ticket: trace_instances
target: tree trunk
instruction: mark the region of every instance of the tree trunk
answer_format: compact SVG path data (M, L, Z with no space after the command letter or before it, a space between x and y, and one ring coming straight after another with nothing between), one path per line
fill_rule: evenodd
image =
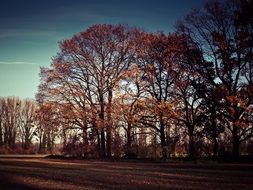
M4 135L3 144L6 145L8 144L8 138L7 127L5 124L4 131Z
M111 151L112 137L111 133L112 125L112 118L111 114L112 110L111 111L112 101L112 91L113 90L109 89L108 98L108 104L106 112L107 110L107 122L106 122L107 124L106 129L107 139L106 143L107 141L107 157L109 157L109 159L112 155Z
M62 132L63 144L63 148L64 150L67 144L67 139L65 126L64 125ZM41 144L41 139L40 142Z
M236 159L239 157L239 148L240 144L238 136L238 127L235 125L233 125L232 134L232 146L233 144L232 152L233 158Z
M88 144L89 146L88 140L87 127L83 127L83 157L86 157L88 153Z
M12 135L11 142L11 148L14 150L16 146L16 131L14 131Z
M165 159L167 158L166 142L165 129L165 125L163 119L163 115L161 114L159 119L160 127L160 131L159 129L161 144L162 154L162 158Z
M213 158L215 159L217 157L219 145L217 139L218 138L213 138Z
M25 150L29 149L30 143L29 135L29 131L27 128L25 131L25 137L24 148Z
M8 145L11 149L12 145L12 133L9 125L7 138L8 142Z
M215 118L213 116L212 121L212 134L213 148L213 158L215 159L217 157L219 145L217 139L218 135L217 134L217 127L215 122Z
M111 158L112 154L111 153L111 143L112 145L111 141L112 143L111 131L110 127L108 128L107 126L107 134L106 132L107 136L106 135L107 139L105 140L107 140L107 144L106 148L107 152L107 157L110 158Z
M95 133L97 140L97 152L99 157L101 158L102 157L101 148L101 144L100 133L98 127L96 123L95 118L93 118L92 120L94 131L95 129Z
M104 100L103 93L101 92L99 93L100 103L100 109L99 118L101 122L101 126L99 126L101 129L101 152L100 157L105 158L106 156L106 152L105 137L105 130L104 132L105 128L104 130L105 126L105 120L104 122L105 116Z
M125 156L127 157L131 157L132 155L132 143L131 134L131 130L132 126L131 123L128 123L126 133L126 139L127 137L126 141L127 139L126 145L126 149Z
M87 131L88 127L87 114L84 106L84 115L83 119L82 128L83 136L82 134L83 140L83 149L82 151L83 155L81 156L86 157L87 157L89 151L88 148L89 143L88 138L88 133Z
M98 130L96 128L97 142L97 148L98 154L101 159L102 156L101 147L101 143L100 134Z
M195 159L196 156L195 151L195 142L193 132L194 131L192 126L188 126L189 143L189 159Z
M0 146L2 146L3 142L3 135L2 137L3 133L2 128L2 124L0 120Z
M39 154L41 152L42 148L42 135L40 135L39 138Z
M102 128L101 131L101 155L99 155L103 158L107 157L106 156L106 152L105 139L105 135L104 128Z
M47 137L46 132L43 132L42 136L41 147L41 151L44 153L46 150Z
M47 140L46 145L48 153L49 152L53 151L52 150L51 137L52 139L50 132L48 132L47 135Z
M166 141L164 129L164 125L162 124L160 127L160 138L161 142L162 154L162 158L165 159L167 158L166 142Z

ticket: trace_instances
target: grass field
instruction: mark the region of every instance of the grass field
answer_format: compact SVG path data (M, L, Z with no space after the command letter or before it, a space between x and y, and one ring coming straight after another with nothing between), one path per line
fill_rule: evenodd
M102 189L123 189L127 190L138 189L200 189L208 190L211 189L253 189L253 164L231 164L209 163L186 163L182 162L172 163L140 163L118 162L90 161L86 161L54 160L38 158L0 158L0 189L22 190L39 189L89 189L93 190Z

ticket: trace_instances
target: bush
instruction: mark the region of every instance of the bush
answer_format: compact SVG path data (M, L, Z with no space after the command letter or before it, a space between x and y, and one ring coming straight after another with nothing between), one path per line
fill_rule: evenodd
M14 152L9 146L5 145L4 145L0 147L0 154L13 154Z

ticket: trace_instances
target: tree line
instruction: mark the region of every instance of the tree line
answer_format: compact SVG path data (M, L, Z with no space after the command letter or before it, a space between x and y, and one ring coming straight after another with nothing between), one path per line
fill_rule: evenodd
M24 152L21 150L29 150L32 144L32 140L36 132L34 127L35 115L36 105L34 101L28 99L24 100L21 100L17 98L11 97L6 98L0 98L0 151L3 153L8 153L12 150L19 150L20 152Z
M187 155L191 158L210 155L215 157L219 154L228 154L236 158L241 154L252 154L253 118L253 53L253 28L252 1L238 0L236 1L210 1L203 8L194 10L183 19L177 22L175 32L167 34L163 32L148 32L137 27L131 27L124 25L99 24L90 26L88 29L60 42L60 52L54 57L49 68L41 68L40 74L41 80L36 98L37 105L36 114L36 127L40 150L52 151L55 143L61 142L64 154L87 157L149 157L164 158Z
M51 126L46 126L46 118L40 114L42 110L34 100L30 99L22 99L15 97L0 97L0 154L9 154L15 153L19 154L48 153L53 153L53 149L55 149L55 144L61 142L56 140L57 132L53 131ZM45 109L42 113L46 114ZM48 112L49 115L52 112Z

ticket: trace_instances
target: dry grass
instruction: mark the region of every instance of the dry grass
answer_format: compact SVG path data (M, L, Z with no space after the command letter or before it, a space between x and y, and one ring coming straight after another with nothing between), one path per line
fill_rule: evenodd
M10 189L14 190L25 189L57 189L61 190L66 189L88 189L92 190L103 189L123 189L127 190L136 189L218 189L253 189L253 165L249 164L221 164L211 163L207 164L181 163L138 163L116 162L82 161L54 160L47 159L27 158L20 159L14 158L0 158L0 189Z

